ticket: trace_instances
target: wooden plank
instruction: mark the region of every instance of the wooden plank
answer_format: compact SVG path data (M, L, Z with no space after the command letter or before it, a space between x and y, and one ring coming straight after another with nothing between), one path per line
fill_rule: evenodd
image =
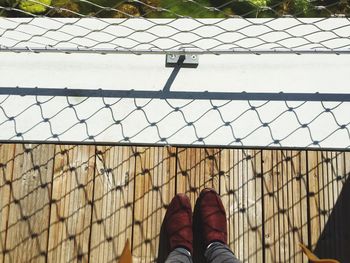
M124 246L127 239L132 240L133 205L134 187L134 180L135 158L132 147L102 147L97 147L93 208L93 215L91 239L90 254L90 262L112 262L118 260L122 252Z
M291 181L291 173L287 171L287 151L278 151L278 155L279 169L277 176L278 180L278 186L277 190L278 198L278 216L280 232L280 237L279 239L281 248L280 249L280 262L289 262L290 260L291 252L293 243L291 241L291 236L292 232L291 225L291 221L288 215L290 202L288 195L291 189L288 188L292 186Z
M234 169L236 172L235 176L237 180L235 180L234 186L234 190L237 194L238 200L237 212L235 216L238 226L234 228L239 232L237 232L235 240L238 243L237 252L236 252L239 259L243 261L248 261L249 255L249 241L248 241L250 229L248 227L248 218L247 209L249 206L248 201L250 198L248 195L248 172L250 176L252 173L248 171L249 167L249 161L251 157L245 150L237 150L235 155L234 162L234 166L235 164L237 169ZM247 160L247 156L249 156L249 160Z
M350 219L349 215L348 202L350 196L348 176L349 170L349 153L331 152L313 152L313 155L308 154L310 160L318 158L317 163L314 161L313 166L309 169L319 171L311 176L310 191L314 191L314 195L310 200L311 236L311 240L312 250L321 258L333 258L346 263L350 257L350 253L348 247L348 234L350 230L348 222ZM318 206L314 204L318 201ZM317 165L317 169L313 168Z
M328 184L327 153L319 151L320 152L315 152L309 153L309 166L311 170L310 175L310 192L314 193L312 200L310 197L310 202L315 204L310 205L310 211L311 237L311 248L314 250L317 246L321 245L320 242L324 242L319 239L324 232L325 228L329 215L329 201ZM325 247L326 250L330 250L329 249Z
M190 198L192 207L194 207L195 202L201 190L207 187L213 188L219 192L219 155L220 151L218 149L208 148L178 148L178 154L177 171L176 188L178 193L186 193Z
M241 240L242 224L240 212L240 206L241 198L240 193L241 195L240 187L242 179L241 177L242 163L241 151L240 150L236 150L233 154L233 165L234 169L233 170L234 174L233 185L233 190L235 193L235 200L234 198L233 202L234 211L233 209L234 231L233 235L234 237L234 251L239 259L242 255L242 252L243 248Z
M227 221L228 223L227 227L228 233L228 244L235 253L234 240L234 222L233 220L234 208L233 204L237 204L239 202L234 202L235 194L232 188L233 182L235 178L233 171L234 168L233 163L233 158L234 150L230 149L224 149L220 151L220 193L223 204L226 210Z
M283 262L283 253L284 245L282 241L283 235L283 231L281 222L283 218L280 214L279 208L281 196L281 194L278 190L281 183L281 173L282 167L281 156L281 152L277 150L271 151L263 151L263 182L264 204L263 211L264 209L264 223L265 235L264 239L265 251L265 262Z
M48 262L75 262L79 261L88 262L88 255L90 231L93 194L93 188L95 161L95 146L65 146L57 145L56 150L53 184L52 203L50 222L49 241Z
M335 180L333 184L333 190L336 201L335 204L335 208L333 212L333 216L337 219L338 223L334 225L335 227L334 235L337 237L334 244L335 250L334 252L341 258L343 253L344 244L342 236L342 232L347 230L344 228L345 221L342 219L346 218L346 209L341 211L343 201L341 196L343 183L342 181L344 177L345 173L345 167L344 163L345 159L345 153L339 152L334 152L334 158L332 158L332 165L335 170ZM341 214L345 214L344 216Z
M1 144L0 147L0 262L4 262L5 250L6 232L9 213L10 199L11 184L13 171L14 159L15 145L11 144Z
M262 206L262 184L261 157L261 151L257 150L246 150L244 155L246 164L247 174L246 180L243 184L247 185L246 201L246 205L247 209L246 218L248 224L247 229L248 233L246 242L248 243L245 253L245 257L247 262L263 262L263 248L262 227L263 223ZM244 263L246 261L243 259Z
M332 179L333 175L332 160L332 152L315 152L309 153L309 166L311 171L309 177L310 175L310 191L315 195L310 198L310 208L311 248L321 257L324 255L329 255L334 248L330 238L333 234L329 232L334 231L334 227L330 225L335 223L334 222L328 221L334 205L333 190L333 184Z
M316 151L308 151L308 170L309 190L308 188L309 196L309 207L310 213L309 211L310 217L309 221L310 229L310 246L311 250L315 249L319 237L320 237L322 229L321 224L321 220L319 216L320 214L320 201L319 184L321 184L319 174L323 174L322 173L321 165L319 159L319 153Z
M238 211L237 215L239 224L238 225L238 232L237 241L239 245L239 249L237 252L237 256L241 259L245 257L246 235L247 232L246 227L245 217L244 213L246 208L244 203L246 187L243 182L245 181L245 172L244 174L245 166L243 151L241 150L236 151L238 152L237 159L235 159L238 164L238 173L237 188L236 188L238 192Z
M14 170L12 181L12 187L9 216L6 244L7 252L5 256L5 262L46 262L47 243L50 211L50 204L52 176L54 155L54 145L45 145L17 144L15 149Z
M341 228L341 231L346 231L346 227L341 221L343 216L341 213L346 211L346 209L342 209L342 211L339 211L342 205L342 201L339 197L342 192L342 185L340 179L337 174L342 173L338 169L338 156L342 153L336 152L329 152L328 156L329 160L328 165L328 177L330 182L329 184L330 206L330 213L328 221L327 226L330 230L330 241L331 245L330 247L331 251L331 255L336 255L339 260L340 253L339 249L341 245L343 235L342 235L340 231L340 236L337 236L338 228ZM349 260L349 258L342 260L343 262Z
M307 262L298 245L299 242L307 243L308 238L307 229L307 184L306 161L305 152L273 150L275 151L264 151L263 158L263 164L264 176L263 180L264 202L264 213L265 245L266 249L265 254L265 262Z
M333 152L327 151L322 155L323 161L324 171L326 174L326 178L324 184L325 192L325 204L326 210L325 227L323 233L326 233L328 237L327 240L327 247L330 252L327 253L334 254L335 248L335 243L336 237L334 236L335 230L335 224L336 220L330 218L334 215L332 215L336 199L334 195L334 187L336 179L335 170L333 166L333 162L334 158Z
M302 262L307 262L307 257L302 253L299 243L308 244L308 230L307 226L308 222L307 213L308 206L307 201L307 186L306 151L284 151L284 166L283 177L286 178L286 182L283 186L283 190L287 195L285 201L286 206L284 208L286 211L287 219L285 232L288 233L289 248L286 257L286 262L293 262L297 263Z
M293 223L292 221L293 215L290 210L291 201L289 197L291 197L289 194L292 186L292 182L291 173L288 166L291 157L289 156L288 151L278 151L278 165L279 169L277 173L278 183L277 193L278 197L278 215L280 234L279 240L281 248L280 249L280 262L290 262L291 254L293 250L293 242L291 242L292 228L291 224ZM291 217L288 217L290 213Z
M175 194L176 162L176 148L168 147L155 147L149 148L137 147L135 178L134 222L133 245L133 257L135 262L156 262L158 255L159 238L162 222L168 205Z
M347 262L350 258L349 242L350 224L349 226L350 218L350 211L349 207L350 193L350 152L345 152L338 155L338 175L337 179L338 183L338 192L339 194L336 206L336 215L339 220L336 224L336 230L335 234L338 237L336 243L338 259L342 262Z
M339 260L345 261L346 249L345 250L346 244L345 239L343 233L347 232L346 227L347 222L346 219L347 217L346 214L350 213L346 211L346 205L344 208L344 198L342 193L343 187L346 181L346 167L345 163L346 161L344 152L334 152L334 158L332 158L332 165L335 170L335 180L333 186L333 190L336 201L335 200L335 205L333 213L333 216L336 220L334 235L337 237L334 243L334 247L335 249L334 253L339 256Z
M238 252L239 252L238 230L239 228L237 217L239 211L238 190L236 181L238 180L239 176L237 169L238 164L235 160L238 150L229 149L225 149L220 151L220 193L222 200L224 206L226 210L227 218L228 226L227 224L228 234L228 244L237 257L240 256Z
M195 262L204 262L203 253L198 253L200 250L200 243L201 237L198 229L196 228L199 226L198 222L199 218L195 215L198 215L198 210L195 209L195 204L200 193L205 188L214 188L218 193L219 191L220 151L212 148L179 148L178 151L177 174L176 179L176 189L178 193L184 193L189 197L194 213L193 227L194 229L194 253L193 257Z
M244 258L244 234L245 230L244 225L244 217L242 212L243 206L242 200L244 199L243 194L244 196L243 182L244 178L243 177L244 164L243 163L243 153L241 150L237 150L234 155L235 175L237 180L234 180L234 189L237 194L237 208L236 212L234 216L235 222L235 243L237 243L236 247L236 251L237 257L241 259Z
M263 169L263 200L264 204L263 208L264 218L264 240L265 258L265 262L274 262L276 256L275 249L273 245L274 243L274 225L273 218L275 202L274 199L273 173L273 156L274 152L265 150L267 151L263 151L262 157Z
M262 222L262 206L261 183L261 151L247 150L221 150L220 176L220 191L224 205L226 209L228 220L228 239L230 247L242 262L263 262Z

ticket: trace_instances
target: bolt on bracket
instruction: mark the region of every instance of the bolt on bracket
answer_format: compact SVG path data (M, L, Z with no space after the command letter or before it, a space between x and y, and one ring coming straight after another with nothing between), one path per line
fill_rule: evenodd
M192 54L181 55L175 54L167 54L166 57L166 67L170 67L172 68L176 67L191 68L197 68L199 63L198 55Z

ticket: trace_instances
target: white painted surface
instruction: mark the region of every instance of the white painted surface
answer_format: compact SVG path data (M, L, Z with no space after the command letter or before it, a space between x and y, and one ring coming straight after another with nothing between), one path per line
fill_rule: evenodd
M349 148L350 144L349 126L350 120L350 113L349 91L347 78L350 67L350 58L346 55L290 55L286 54L270 55L201 55L198 69L181 69L170 89L171 92L183 92L180 96L186 96L187 92L198 92L190 96L208 94L207 99L161 99L141 98L149 91L158 91L163 89L173 69L164 67L165 59L164 55L120 55L41 53L0 53L0 90L7 88L24 87L32 92L34 87L41 89L52 89L52 96L32 96L0 95L0 141L17 140L76 142L137 143L162 143L175 144L261 146ZM144 91L139 98L121 98L117 96L110 98L92 97L86 99L81 91L81 97L67 97L54 95L63 88L93 90L115 91L126 90ZM289 97L290 101L258 101L255 92L271 93L271 97L279 92L292 93ZM311 101L315 92L336 94L336 101L331 102ZM246 91L252 100L237 100L229 94L240 93ZM210 100L214 95L226 91L231 97L224 100ZM292 101L295 95L303 93L311 99L304 101ZM348 102L340 102L347 98Z
M182 68L171 88L172 91L201 91L224 92L277 92L312 93L316 92L327 93L347 93L349 89L346 79L350 71L350 57L346 55L284 55L230 55L226 54L217 56L213 55L203 55L199 57L199 67L195 69ZM157 91L162 90L173 69L165 67L165 55L111 55L89 54L64 54L42 53L38 54L28 53L1 53L0 73L1 77L0 82L1 87L12 87L16 86L27 87L60 88L66 87L74 89L149 90Z

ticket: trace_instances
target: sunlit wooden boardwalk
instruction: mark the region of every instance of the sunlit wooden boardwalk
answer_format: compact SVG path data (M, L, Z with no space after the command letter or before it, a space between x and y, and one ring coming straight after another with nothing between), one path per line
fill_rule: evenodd
M161 225L168 204L175 193L184 192L188 194L193 205L200 191L205 187L214 187L221 194L227 213L229 225L229 243L236 255L244 262L308 262L299 250L298 241L308 245L321 257L332 257L344 262L350 262L350 203L350 152L228 149L161 147L45 145L0 144L0 262L116 262L127 239L131 240L134 262L153 262L157 260Z

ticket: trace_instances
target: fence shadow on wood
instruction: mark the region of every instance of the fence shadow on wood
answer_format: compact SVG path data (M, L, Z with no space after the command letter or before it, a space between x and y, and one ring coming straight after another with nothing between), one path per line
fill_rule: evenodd
M0 145L1 156L0 187L0 207L1 221L0 228L1 232L0 245L0 261L11 262L40 261L46 258L47 254L47 249L49 226L50 203L54 153L52 147L43 148L39 146L29 147L22 145Z
M349 198L350 153L342 152L193 148L113 146L2 144L0 150L0 262L17 262L34 261L54 262L67 261L114 262L119 258L127 238L132 241L134 262L162 262L166 255L160 255L163 250L159 248L163 241L160 230L168 204L176 193L187 193L193 206L201 190L206 187L214 187L220 194L227 212L229 244L237 256L244 262L307 262L298 246L298 242L304 242L321 257L332 257L344 262L349 261L348 247L349 243L349 210L346 202Z
M2 153L11 152L4 164L3 177L6 181L1 190L2 198L6 203L1 204L2 234L2 258L5 262L52 261L58 261L63 260L67 262L88 259L91 211L95 153L94 148L73 146L35 145L18 145L1 145Z

